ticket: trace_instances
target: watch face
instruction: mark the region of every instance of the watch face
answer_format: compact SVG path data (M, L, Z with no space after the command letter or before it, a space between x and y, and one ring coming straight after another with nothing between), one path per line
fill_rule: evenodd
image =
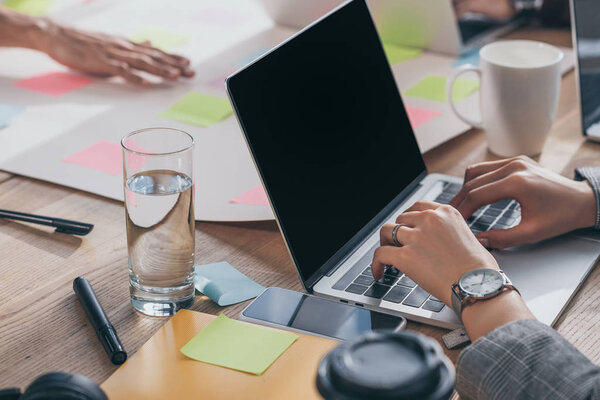
M479 297L483 297L495 293L503 287L504 283L503 276L497 270L485 268L473 270L466 273L459 281L460 288L469 295Z

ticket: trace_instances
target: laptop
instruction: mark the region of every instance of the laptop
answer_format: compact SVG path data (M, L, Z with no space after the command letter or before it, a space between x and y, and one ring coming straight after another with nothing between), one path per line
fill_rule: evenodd
M577 84L580 100L583 136L591 140L600 141L600 31L598 22L600 18L600 3L596 0L572 0L571 5L571 12L573 47L577 52L576 66Z
M370 267L373 253L379 245L379 229L418 200L430 200L446 204L461 187L461 178L428 173L371 15L364 0L353 0L342 5L227 79L228 93L255 164L269 198L278 224L304 289L315 295L447 328L457 327L461 324L453 311L426 292L398 269L389 267L381 281L373 282ZM583 230L534 245L493 252L500 265L519 289L535 316L547 324L554 323L593 266L600 251L600 235ZM467 221L474 233L490 229L505 229L520 223L520 206L509 198L478 209Z
M494 39L506 34L524 24L528 19L521 15L506 21L494 21L473 13L457 22L452 0L369 0L368 3L382 39L386 43L426 49L455 56L475 50ZM302 29L344 2L343 0L262 0L269 15L277 24Z

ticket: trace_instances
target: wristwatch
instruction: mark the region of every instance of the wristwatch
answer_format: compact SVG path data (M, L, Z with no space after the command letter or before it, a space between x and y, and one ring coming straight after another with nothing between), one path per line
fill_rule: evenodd
M462 311L465 307L478 301L485 300L495 297L508 290L514 290L520 293L503 271L490 268L481 268L469 271L462 275L460 279L452 285L452 307L461 320Z

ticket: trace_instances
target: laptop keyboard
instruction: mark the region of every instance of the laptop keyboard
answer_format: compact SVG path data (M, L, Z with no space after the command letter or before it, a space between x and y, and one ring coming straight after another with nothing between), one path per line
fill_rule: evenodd
M392 266L386 266L383 278L375 282L373 278L370 264L346 287L345 291L351 293L392 302L437 313L446 306L419 286L407 276ZM520 206L515 200L501 200L501 201L482 207L466 220L471 230L475 234L492 229L505 229L520 223ZM445 182L442 193L437 196L434 201L443 204L447 204L461 188L460 184Z
M475 235L487 230L496 229L506 229L516 225L520 222L520 206L516 201L507 199L482 207L474 212L466 221L470 228ZM460 184L450 183L446 182L442 193L436 197L434 201L442 204L446 204L458 193L462 186Z
M363 270L345 290L346 292L363 295L373 298L386 300L397 304L401 303L408 306L427 310L435 312L439 312L444 308L444 304L434 297L430 295L407 276L402 273L397 269L391 266L385 268L384 275L380 280L376 281L373 280L371 267L369 266Z

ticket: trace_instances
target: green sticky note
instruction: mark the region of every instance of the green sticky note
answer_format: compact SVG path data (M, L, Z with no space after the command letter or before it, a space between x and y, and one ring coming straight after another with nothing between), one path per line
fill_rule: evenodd
M186 123L203 127L208 127L224 119L233 113L231 106L228 100L224 98L206 95L196 92L191 92L176 103L169 109L160 114L160 116L170 119Z
M421 49L399 46L387 43L383 43L383 47L389 62L392 65L412 59L417 57L421 55L422 51Z
M447 102L446 93L446 88L447 78L443 76L428 76L403 93L406 96L422 98L435 101L443 102ZM459 77L454 83L452 95L454 102L458 102L479 89L479 81L475 80L460 79Z
M187 343L180 351L186 356L193 359L215 365L259 375L263 373L299 336L293 334L282 332L234 321L221 314Z
M53 0L8 0L1 4L1 5L27 15L39 17L45 15L53 4Z
M168 51L175 47L185 43L188 41L188 37L183 35L158 29L146 29L136 34L131 40L139 43L148 41L155 47L164 51Z

